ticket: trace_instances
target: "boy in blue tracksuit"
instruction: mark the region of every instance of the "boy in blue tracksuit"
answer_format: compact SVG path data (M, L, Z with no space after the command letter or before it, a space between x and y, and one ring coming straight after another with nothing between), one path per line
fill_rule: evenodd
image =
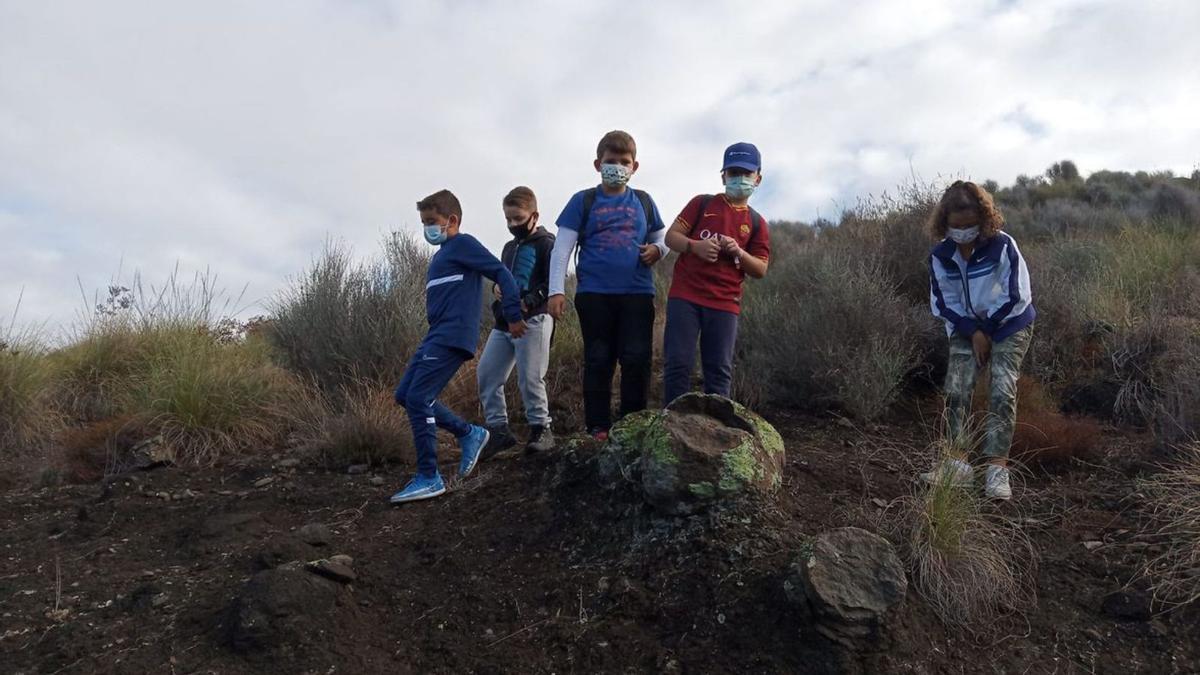
M1032 300L1029 270L1013 238L1001 230L1004 221L990 194L976 183L957 181L948 188L931 216L930 225L934 236L941 239L930 254L930 302L933 315L943 320L949 339L949 359L945 385L947 420L954 456L943 458L940 467L923 476L927 481L948 480L963 487L972 484L973 472L965 457L967 441L966 425L977 373L987 367L990 371L989 411L983 450L988 462L984 474L984 491L989 498L1006 500L1012 497L1007 460L1016 420L1016 386L1023 358L1030 345L1036 313Z
M482 296L481 276L498 284L502 292L502 313L508 324L508 332L519 339L527 329L522 318L519 290L510 271L474 237L459 232L462 212L458 199L449 191L441 190L417 203L426 239L430 244L440 247L431 260L427 274L426 297L429 331L411 359L395 394L396 403L404 406L410 418L417 455L417 473L404 488L390 497L393 504L436 497L446 490L437 466L436 431L439 427L450 432L459 440L461 450L459 477L465 477L472 471L490 435L485 428L467 423L436 400L462 364L472 358L478 343Z

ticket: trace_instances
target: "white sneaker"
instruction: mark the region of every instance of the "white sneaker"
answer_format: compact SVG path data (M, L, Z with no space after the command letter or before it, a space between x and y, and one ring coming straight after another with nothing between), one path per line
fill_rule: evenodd
M967 462L957 459L944 459L939 466L932 471L920 474L921 480L929 484L938 484L947 480L952 487L967 488L973 484L973 469Z
M1008 468L995 465L990 465L986 468L985 475L985 494L988 498L1000 500L1008 500L1012 497L1012 492L1010 484L1010 472Z

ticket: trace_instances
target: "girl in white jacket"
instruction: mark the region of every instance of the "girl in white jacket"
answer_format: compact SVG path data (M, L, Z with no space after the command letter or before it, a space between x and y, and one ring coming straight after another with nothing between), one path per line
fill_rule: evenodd
M1013 238L1001 231L1004 221L990 194L973 182L956 181L945 192L930 218L931 233L940 240L930 255L930 303L933 314L944 321L949 339L949 362L945 385L950 445L964 454L944 458L940 467L922 476L927 480L948 480L967 487L972 483L973 472L966 460L966 429L976 377L979 370L990 368L990 400L983 452L989 461L985 469L985 494L994 499L1010 499L1011 491L1007 461L1016 418L1016 386L1022 360L1030 344L1036 312L1032 302L1029 270Z

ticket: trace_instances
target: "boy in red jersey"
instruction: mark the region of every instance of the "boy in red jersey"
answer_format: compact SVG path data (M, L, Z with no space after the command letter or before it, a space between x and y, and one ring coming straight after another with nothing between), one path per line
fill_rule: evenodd
M666 244L681 255L676 264L668 301L664 345L664 406L688 391L699 338L705 392L729 397L732 380L732 365L745 275L760 279L766 274L770 251L768 228L764 218L748 206L749 198L761 181L761 157L757 147L748 143L735 143L726 149L721 174L726 191L719 195L698 195L690 201L674 222L666 236Z

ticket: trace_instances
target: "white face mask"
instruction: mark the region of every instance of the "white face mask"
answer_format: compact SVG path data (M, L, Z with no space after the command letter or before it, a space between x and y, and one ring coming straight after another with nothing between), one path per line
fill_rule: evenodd
M977 226L964 229L952 228L948 228L948 237L958 244L965 244L970 243L976 240L981 229Z
M606 163L601 165L601 173L602 181L606 186L614 188L623 186L627 184L631 176L631 172L629 168L620 164L610 164Z

